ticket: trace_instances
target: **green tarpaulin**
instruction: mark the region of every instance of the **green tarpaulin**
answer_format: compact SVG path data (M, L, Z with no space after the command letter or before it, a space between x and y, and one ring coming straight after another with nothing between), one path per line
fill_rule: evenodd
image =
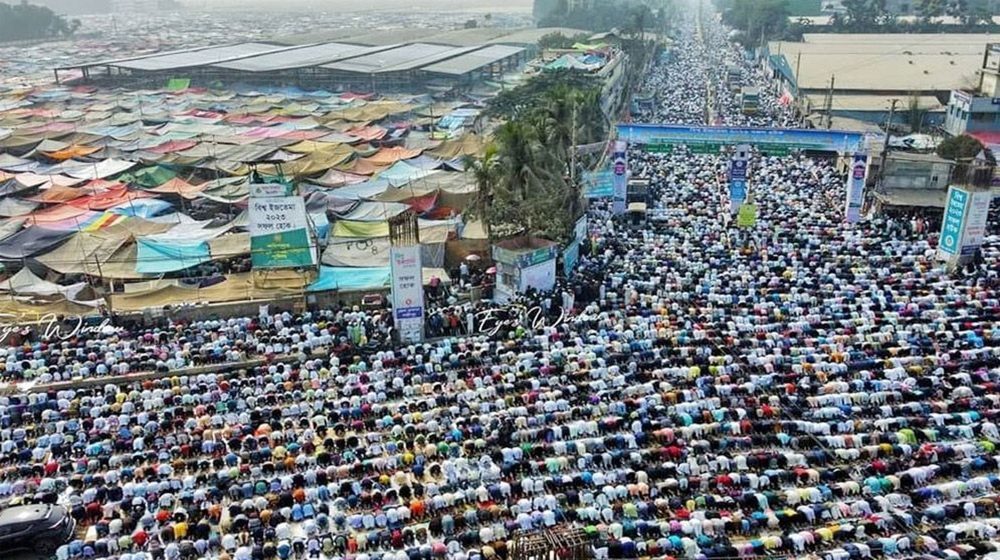
M168 91L182 91L188 89L190 85L190 79L184 78L173 78L168 81L165 89Z
M757 214L757 207L753 204L745 204L740 207L737 218L737 223L738 227L752 227L756 224Z
M153 188L158 187L178 176L176 172L168 168L157 165L140 169L126 175L121 178L122 182L133 183L144 188Z

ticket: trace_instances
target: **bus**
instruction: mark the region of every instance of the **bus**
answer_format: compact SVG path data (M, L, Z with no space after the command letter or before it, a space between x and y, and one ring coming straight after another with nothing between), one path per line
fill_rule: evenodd
M646 179L633 179L628 181L626 195L626 208L630 225L638 227L644 225L646 222L649 198L649 189L650 181Z
M759 91L757 87L747 86L742 87L740 96L742 113L748 115L757 113L759 109Z

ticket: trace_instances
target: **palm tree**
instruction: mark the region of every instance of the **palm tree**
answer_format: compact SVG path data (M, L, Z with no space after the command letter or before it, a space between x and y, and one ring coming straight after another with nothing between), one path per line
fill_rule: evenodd
M543 179L546 175L542 163L546 160L544 148L535 128L528 123L516 121L503 124L496 130L495 137L500 147L500 159L504 180L512 193L522 202L526 201L530 198L532 189L540 190L543 186Z
M476 197L470 208L469 217L478 219L482 222L489 246L493 243L493 235L492 218L489 214L493 205L493 201L503 180L498 148L496 144L488 143L481 159L466 155L464 162L466 171L471 173L477 187Z

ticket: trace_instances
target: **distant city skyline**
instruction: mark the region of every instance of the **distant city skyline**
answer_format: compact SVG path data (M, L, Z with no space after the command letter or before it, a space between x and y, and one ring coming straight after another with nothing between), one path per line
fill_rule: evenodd
M381 0L375 8L370 0L176 0L181 4L190 9L225 9L232 8L293 11L302 10L390 11L395 10L461 11L480 12L522 12L531 10L533 0L510 0L501 2L497 0ZM128 4L131 0L27 0L31 3L46 6L59 13L70 15L92 13L108 13L114 11L113 5ZM0 0L7 3L17 3L21 0Z

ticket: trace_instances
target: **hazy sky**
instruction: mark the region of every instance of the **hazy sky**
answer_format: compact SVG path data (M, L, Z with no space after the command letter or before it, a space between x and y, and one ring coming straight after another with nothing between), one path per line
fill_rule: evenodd
M180 0L184 4L194 7L216 8L227 7L246 7L284 9L296 9L309 8L326 11L339 9L352 11L373 10L405 10L409 12L421 9L432 11L452 10L461 11L531 11L532 0Z

